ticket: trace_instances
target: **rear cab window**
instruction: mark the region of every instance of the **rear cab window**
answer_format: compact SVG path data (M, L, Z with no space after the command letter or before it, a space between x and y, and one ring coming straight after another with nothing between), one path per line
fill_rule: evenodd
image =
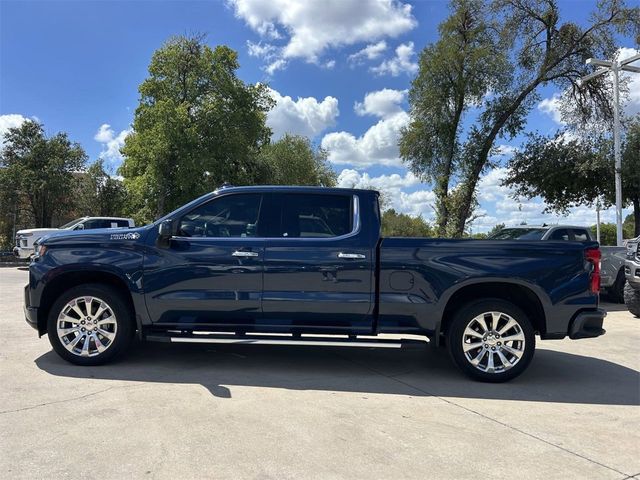
M549 240L553 240L568 241L570 240L570 233L568 229L557 229L550 234Z
M590 241L590 237L587 231L583 229L573 229L573 231L574 241L583 242L585 242Z

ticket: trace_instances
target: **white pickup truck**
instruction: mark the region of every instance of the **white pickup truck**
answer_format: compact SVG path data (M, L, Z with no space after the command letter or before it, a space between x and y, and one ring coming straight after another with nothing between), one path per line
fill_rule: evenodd
M115 217L81 217L61 226L57 228L36 228L19 230L16 234L16 245L13 250L15 256L22 259L28 259L34 252L34 243L40 238L51 233L63 230L82 230L112 228L131 228L135 227L134 220L129 218Z

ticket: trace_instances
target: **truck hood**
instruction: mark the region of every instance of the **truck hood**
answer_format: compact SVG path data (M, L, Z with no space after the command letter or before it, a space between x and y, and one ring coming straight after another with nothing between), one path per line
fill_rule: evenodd
M144 226L146 227L128 228L99 229L79 230L59 230L46 235L40 238L38 242L40 245L55 246L93 244L107 242L118 242L122 243L138 241L143 238L150 226Z

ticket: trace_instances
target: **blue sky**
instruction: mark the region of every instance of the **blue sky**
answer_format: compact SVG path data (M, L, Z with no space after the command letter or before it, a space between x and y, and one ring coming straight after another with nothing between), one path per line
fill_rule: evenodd
M433 218L431 185L423 184L405 170L398 158L396 143L399 129L408 121L406 93L417 67L417 55L423 47L437 39L437 25L448 15L447 1L410 2L394 0L334 0L322 2L296 2L292 0L178 1L0 1L0 132L32 116L44 122L47 132L67 131L72 140L80 142L92 160L102 156L114 170L121 160L118 149L129 130L138 98L137 86L145 78L151 54L171 35L205 33L209 45L225 44L238 51L241 68L238 75L247 83L268 82L278 103L268 120L276 138L286 131L303 134L329 150L330 158L343 186L368 184L387 190L395 209ZM528 223L566 221L587 224L595 222L595 213L589 208L575 208L567 219L542 214L544 204L539 200L521 202L511 199L507 190L499 186L504 170L498 169L488 174L481 183L479 197L482 216L474 226L474 231L485 231L498 221L514 224L526 219ZM560 126L552 89L541 90L543 100L531 113L526 130L551 133ZM595 1L560 1L563 19L585 24ZM518 138L503 147L502 163L518 145ZM640 111L640 94L634 96L627 109ZM620 39L620 47L633 48L632 39ZM613 212L605 212L605 219L613 220Z

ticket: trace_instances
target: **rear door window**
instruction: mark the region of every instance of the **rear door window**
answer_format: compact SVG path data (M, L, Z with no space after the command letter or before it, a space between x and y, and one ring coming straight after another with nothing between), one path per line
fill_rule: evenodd
M280 199L281 211L280 228L276 236L287 238L329 238L342 236L352 232L353 224L352 196L347 195L306 194L281 194Z

